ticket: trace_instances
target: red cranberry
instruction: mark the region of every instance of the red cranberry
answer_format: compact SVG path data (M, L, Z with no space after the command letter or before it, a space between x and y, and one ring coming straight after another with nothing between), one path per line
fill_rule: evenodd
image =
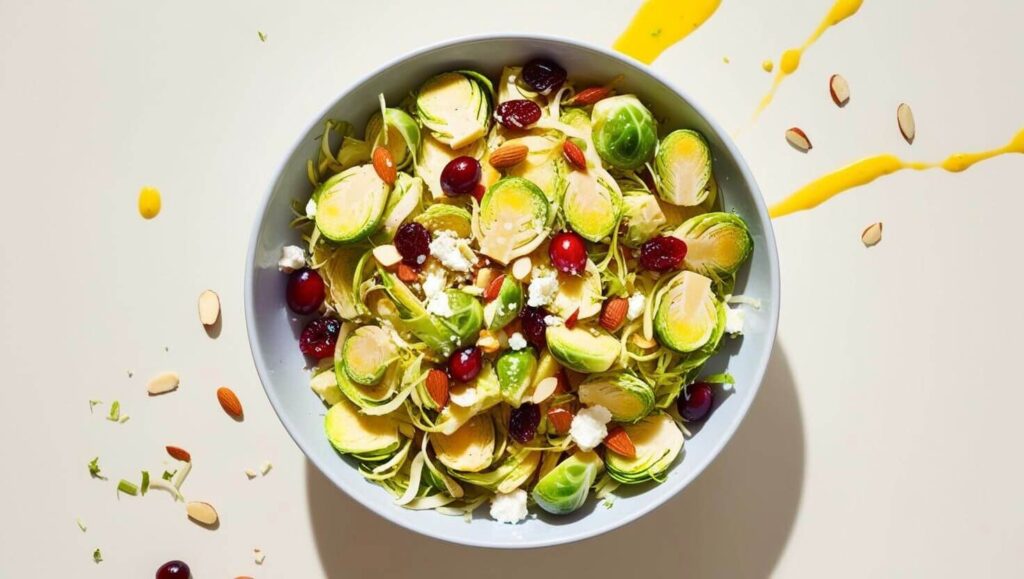
M469 156L460 156L448 162L442 171L440 178L441 189L449 196L458 196L472 193L482 176L481 166L478 160Z
M552 239L549 246L549 257L553 266L562 272L572 275L581 275L586 268L587 252L583 238L574 232L567 231L556 234Z
M482 354L480 348L473 346L456 351L449 360L449 374L454 380L462 382L467 382L475 378L481 370L482 366Z
M290 309L297 314L308 314L317 311L325 299L326 289L324 282L318 272L309 268L302 268L291 273L286 286L286 300Z
M429 231L421 224L414 222L409 222L402 225L395 234L394 245L401 256L404 264L417 268L422 266L429 254L431 238Z
M551 314L543 308L525 306L520 313L521 332L528 343L537 349L541 350L546 347L546 326L545 318Z
M538 426L540 422L540 411L538 406L529 402L525 402L520 407L511 409L509 428L509 434L513 439L521 444L527 444L535 437Z
M658 236L647 241L641 246L639 260L641 266L649 270L661 272L669 271L679 267L686 255L687 251L686 243L681 239L671 236Z
M340 320L332 318L319 318L309 322L300 334L300 349L305 355L318 360L333 356L341 326Z
M162 565L156 572L156 579L190 579L191 575L189 567L186 563L177 560L173 560Z
M547 95L558 90L566 80L567 76L566 70L554 62L548 59L535 59L530 61L523 67L522 74L523 81L532 88L541 94Z
M681 417L688 421L693 422L700 421L706 418L710 411L714 400L714 394L711 386L706 383L694 383L687 387L677 401L677 408Z
M505 101L499 104L495 111L494 116L497 121L503 126L510 129L525 129L537 122L540 118L542 113L540 106L532 101L523 99Z
M475 187L471 195L476 199L478 203L482 204L483 199L486 192L486 188L482 183L478 183Z

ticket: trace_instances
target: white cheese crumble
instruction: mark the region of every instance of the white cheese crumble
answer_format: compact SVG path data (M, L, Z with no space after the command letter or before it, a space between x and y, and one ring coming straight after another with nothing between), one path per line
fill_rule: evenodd
M527 305L534 307L542 307L551 303L558 291L558 283L557 274L553 271L543 271L545 272L535 273L530 283L528 290L528 298Z
M546 315L544 319L545 326L549 327L554 326L559 326L564 324L564 320L560 317L555 315Z
M312 198L310 198L306 205L305 210L306 217L310 220L314 220L316 215L317 207L316 201Z
M291 273L296 270L303 268L306 264L305 253L301 247L293 245L283 246L281 252L281 257L278 262L278 269L284 273Z
M426 305L426 310L427 312L446 319L454 314L450 306L448 293L438 292L428 298Z
M508 344L511 349L516 351L521 350L527 347L527 342L524 337L520 332L514 332L508 339Z
M528 514L527 505L527 493L521 489L517 489L509 493L498 493L491 499L490 516L501 523L511 524L515 524L527 518Z
M739 308L726 308L725 332L731 335L738 335L743 333L743 329L745 317L745 312Z
M572 420L570 428L570 435L578 447L584 451L590 451L600 445L608 433L607 424L612 418L610 411L601 405L595 405L580 410Z
M639 293L635 293L628 298L627 320L632 321L640 317L643 313L646 300L645 296Z
M443 271L432 270L428 272L422 284L422 290L426 298L430 298L435 295L444 291L446 284L446 277Z
M468 239L460 238L452 231L438 231L430 245L430 254L439 260L444 267L450 270L458 272L470 272L473 262L467 258L467 254L473 254L468 250L470 241Z

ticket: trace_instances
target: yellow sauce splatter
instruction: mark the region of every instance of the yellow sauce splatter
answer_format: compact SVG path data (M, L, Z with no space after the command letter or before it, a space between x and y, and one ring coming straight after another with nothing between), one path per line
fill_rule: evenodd
M773 71L774 67L773 61L769 59L765 59L762 63L761 66L764 71L769 73Z
M951 172L961 172L982 161L1008 153L1024 154L1024 130L1020 130L1007 145L986 151L970 153L954 153L939 163L911 162L905 161L891 154L884 154L865 158L809 183L769 209L769 213L772 219L813 208L847 190L867 184L881 177L903 170L922 170L938 168Z
M698 28L715 13L722 0L646 0L634 16L630 24L613 45L615 49L648 64L652 63L664 50L683 39Z
M782 54L779 64L779 69L775 74L772 85L767 94L763 97L752 118L752 124L770 103L784 78L794 73L799 66L802 55L826 30L855 14L862 5L863 0L837 0L816 29L800 47L787 50ZM765 71L771 71L767 67Z
M146 219L152 219L159 214L161 207L161 196L159 190L153 187L146 186L140 190L138 200L138 209L141 216Z

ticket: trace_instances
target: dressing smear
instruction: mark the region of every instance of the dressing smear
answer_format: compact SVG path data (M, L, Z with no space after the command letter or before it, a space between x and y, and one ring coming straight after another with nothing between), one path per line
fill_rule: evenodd
M905 161L891 154L883 154L865 158L824 176L807 184L783 200L771 206L769 212L772 218L782 217L796 212L811 209L839 194L851 189L867 184L881 177L903 170L923 170L939 168L949 172L961 172L980 162L1009 153L1024 154L1024 128L1005 146L985 151L966 153L954 153L941 162L933 163Z
M721 4L721 0L646 0L634 16L630 24L614 43L613 48L648 64L652 63L663 51L686 37L711 17Z
M141 216L147 220L152 219L159 214L161 207L161 198L160 191L153 187L146 186L140 190L138 200L138 209Z

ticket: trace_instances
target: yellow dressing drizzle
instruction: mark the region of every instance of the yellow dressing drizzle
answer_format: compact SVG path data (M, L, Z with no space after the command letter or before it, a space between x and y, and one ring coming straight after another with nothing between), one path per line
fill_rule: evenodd
M683 39L698 28L715 13L722 0L646 0L634 16L630 24L615 42L612 48L648 64L652 63L663 51Z
M762 69L766 72L770 73L773 71L774 67L773 61L770 59L765 59L762 63Z
M961 172L979 162L1008 153L1024 154L1024 129L1021 129L1007 145L986 151L971 153L954 153L939 163L909 162L890 154L883 154L865 158L822 177L805 185L785 199L771 206L769 213L772 219L813 208L847 190L867 184L881 177L903 170L921 170L940 168L950 172Z
M161 198L159 190L153 187L146 186L140 190L138 200L138 209L141 216L147 220L155 217L159 214L161 207Z

